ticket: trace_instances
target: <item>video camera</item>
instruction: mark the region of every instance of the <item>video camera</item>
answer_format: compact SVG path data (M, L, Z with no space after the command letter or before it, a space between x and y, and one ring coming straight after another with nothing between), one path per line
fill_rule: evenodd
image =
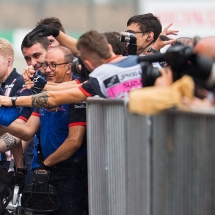
M193 48L185 46L179 43L176 43L169 48L165 53L160 54L160 53L152 55L142 56L138 56L138 63L140 63L142 67L142 82L143 86L152 86L156 79L158 77L161 75L158 68L153 68L151 65L152 62L157 62L166 61L167 65L171 67L173 73L173 77L174 81L177 80L186 74L191 76L195 82L205 88L209 89L215 86L215 81L211 83L210 77L212 72L213 61L209 59L202 56L197 55L193 53Z
M126 55L136 55L137 53L137 49L136 38L135 34L128 32L121 32L120 35L120 41L125 43L126 49Z

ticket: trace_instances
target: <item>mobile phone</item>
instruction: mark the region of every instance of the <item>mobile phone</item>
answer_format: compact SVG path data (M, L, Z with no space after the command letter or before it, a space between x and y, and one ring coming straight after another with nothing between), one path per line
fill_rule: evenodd
M167 36L161 35L160 34L159 38L164 41L166 41L170 40Z

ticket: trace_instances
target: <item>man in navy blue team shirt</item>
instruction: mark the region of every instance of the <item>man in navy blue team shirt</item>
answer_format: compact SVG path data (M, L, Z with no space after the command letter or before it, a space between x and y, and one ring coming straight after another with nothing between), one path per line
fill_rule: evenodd
M87 160L86 137L86 109L85 102L80 103L70 104L65 104L51 108L37 108L35 109L25 125L21 126L14 122L5 128L14 135L27 140L31 138L39 131L40 143L42 150L43 160L42 164L38 164L35 156L32 164L34 169L45 169L50 171L50 184L55 186L58 192L60 205L56 214L71 214L82 215L87 206ZM41 65L44 68L47 81L58 83L67 82L71 82L71 69L72 55L70 50L61 46L53 48L47 52L45 62Z

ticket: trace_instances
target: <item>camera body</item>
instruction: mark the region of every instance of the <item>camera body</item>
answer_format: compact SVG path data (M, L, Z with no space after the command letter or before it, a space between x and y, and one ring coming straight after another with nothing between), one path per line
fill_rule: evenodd
M72 63L72 73L77 77L81 78L81 79L83 82L89 79L89 73L90 73L86 68L83 63L80 57L78 57L74 59Z
M126 55L136 55L137 53L137 49L136 38L135 34L128 32L121 32L120 35L120 41L125 43L126 45Z

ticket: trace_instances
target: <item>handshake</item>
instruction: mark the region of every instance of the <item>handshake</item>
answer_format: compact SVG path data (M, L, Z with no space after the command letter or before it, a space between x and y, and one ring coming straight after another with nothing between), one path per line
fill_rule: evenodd
M12 97L12 102L13 106L11 107L0 106L0 124L4 126L8 126L16 119L21 115L27 110L27 107L23 107L15 106L15 101L18 96L27 96L36 94L40 93L43 89L47 82L45 78L41 75L39 71L37 71L32 79L33 83L33 87L29 89L28 89L25 87L20 90L16 93L16 96ZM1 87L0 89L0 93L1 97L3 97L4 93Z

